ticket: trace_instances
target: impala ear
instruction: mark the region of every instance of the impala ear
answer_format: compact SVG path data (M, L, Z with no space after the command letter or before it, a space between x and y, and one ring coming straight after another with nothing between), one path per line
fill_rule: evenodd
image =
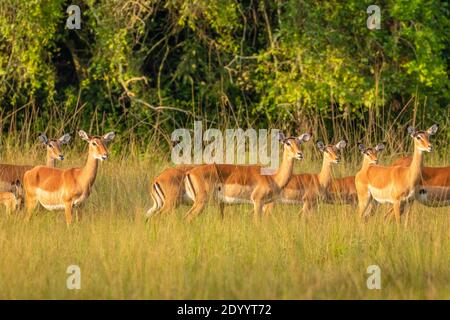
M63 136L58 139L60 144L67 144L69 142L71 138L70 134L64 134Z
M316 145L318 149L322 152L326 151L325 150L325 146L323 142L323 141L320 140L316 142Z
M14 192L19 188L21 187L21 184L19 180L15 180L17 181L12 181L11 184L11 191Z
M362 143L358 143L358 148L362 154L363 153L364 153L366 149L365 145Z
M434 135L437 131L439 127L437 124L435 124L431 126L427 131L428 134L430 135Z
M114 132L110 132L108 133L104 135L103 135L102 139L104 142L108 142L112 141L115 137L115 133Z
M88 134L84 131L83 130L79 130L79 132L78 133L82 140L89 141L89 139L90 139Z
M376 151L379 152L385 149L385 145L383 143L379 143L375 148Z
M346 141L345 139L340 141L334 146L339 150L340 150L346 147L347 145L347 140Z
M40 134L38 137L39 141L45 145L49 144L48 143L48 139L46 135L44 134Z
M22 186L19 180L14 181L16 182L11 182L11 187L10 192L13 193L13 194L16 199L20 197L21 195L21 190Z
M302 142L306 142L310 140L311 136L311 134L309 133L304 133L297 138Z
M417 131L416 130L413 126L408 126L407 130L408 134L412 136L413 137L414 137Z
M282 132L278 132L278 139L281 143L282 142L286 139L284 134Z

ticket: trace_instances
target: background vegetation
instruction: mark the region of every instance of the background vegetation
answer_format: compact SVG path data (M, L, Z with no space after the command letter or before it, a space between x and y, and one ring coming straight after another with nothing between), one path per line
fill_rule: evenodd
M343 136L353 142L363 139L370 141L403 134L406 123L430 124L437 121L445 129L442 146L446 146L450 133L448 127L450 94L448 90L449 22L449 8L446 1L415 0L409 1L375 1L381 8L381 30L370 30L366 28L367 8L374 1L256 0L76 0L3 0L0 4L0 93L1 131L26 143L37 132L73 131L82 127L96 132L113 128L120 133L122 145L138 139L140 145L150 145L166 149L171 131L179 127L191 128L194 119L202 119L207 127L277 127L292 131L308 128L321 137ZM66 10L70 4L80 5L82 13L81 30L68 30L65 26L67 17ZM405 148L394 139L397 151Z

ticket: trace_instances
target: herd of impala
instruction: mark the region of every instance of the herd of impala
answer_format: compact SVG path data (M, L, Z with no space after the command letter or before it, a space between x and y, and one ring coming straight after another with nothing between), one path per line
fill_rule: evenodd
M393 205L387 216L393 215L399 224L402 212L406 211L406 224L408 220L409 205L415 200L427 206L450 206L450 167L423 167L423 153L433 151L429 138L439 129L436 124L425 131L418 131L411 127L407 129L414 142L414 151L412 157L398 159L390 166L378 166L378 154L385 146L381 143L372 148L367 148L362 144L357 145L363 156L362 167L356 175L337 179L332 178L332 165L340 162L340 151L346 147L348 141L342 140L333 145L326 145L321 141L316 142L317 147L323 154L323 163L320 173L293 174L294 161L303 159L301 144L311 140L309 132L296 137L286 137L280 133L279 140L284 146L282 163L273 175L263 175L261 166L255 165L210 164L198 165L182 165L164 170L150 185L150 195L153 201L153 207L148 210L146 216L150 217L157 212L169 212L181 204L193 204L185 217L190 220L203 211L207 203L211 201L217 202L223 217L225 204L253 203L255 220L271 211L275 203L283 205L302 205L301 214L309 215L318 202L358 205L360 217L367 219L375 203L389 203ZM88 199L97 174L98 162L108 159L107 143L114 139L115 134L110 132L102 136L90 136L80 129L79 136L89 144L87 160L82 168L55 169L56 160L65 160L60 147L70 141L70 137L67 133L58 139L48 139L43 133L39 137L40 142L46 147L47 153L46 165L32 166L0 164L0 202L6 206L8 214L20 207L25 199L26 211L26 221L30 219L34 210L38 204L48 210L64 210L67 224L72 224L74 209L77 220L81 219L81 212L77 209Z
M346 147L348 141L342 140L334 145L326 145L321 141L317 141L317 147L323 154L323 163L320 173L293 174L294 159L303 160L301 144L310 140L311 134L305 133L297 137L278 137L284 146L283 159L279 169L272 175L261 175L261 166L255 165L208 164L202 165L183 165L166 169L152 182L149 190L154 205L147 211L147 218L158 212L170 212L181 204L193 204L185 217L190 220L203 211L207 203L211 201L218 203L222 217L225 204L251 203L254 208L254 216L257 220L260 215L269 213L275 203L302 206L301 213L308 216L319 201L336 204L351 204L358 205L360 218L368 218L375 203L389 203L393 205L388 215L393 215L398 224L403 211L407 211L406 220L407 224L410 203L415 200L427 206L450 206L450 167L423 167L423 153L433 151L429 138L438 130L437 124L424 131L418 131L408 126L408 132L414 142L414 151L413 156L399 159L390 166L378 166L378 154L385 146L381 143L371 149L361 144L357 145L363 156L362 167L356 175L337 179L332 178L332 165L340 162L340 150Z

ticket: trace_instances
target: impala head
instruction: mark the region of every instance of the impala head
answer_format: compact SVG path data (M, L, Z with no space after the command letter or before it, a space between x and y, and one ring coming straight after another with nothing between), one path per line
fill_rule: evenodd
M283 133L279 133L279 140L284 146L284 153L290 158L301 160L303 159L303 153L300 148L301 143L309 141L311 137L311 134L307 133L305 133L297 137L285 137Z
M340 161L340 151L344 148L345 148L347 144L347 140L343 140L339 141L336 145L325 145L322 140L321 142L320 139L316 144L318 148L324 155L324 159L332 163L339 163Z
M40 134L38 138L42 144L46 147L48 153L51 159L58 160L64 160L64 156L62 152L61 147L63 144L67 144L70 140L71 138L69 134L66 134L62 136L58 139L48 139L46 135L44 134Z
M11 183L11 193L14 195L17 207L20 208L22 205L24 197L24 191L22 185L19 180L15 180L17 181Z
M80 129L79 134L81 138L89 143L89 152L94 158L102 161L107 159L109 155L106 145L109 142L113 140L115 136L115 132L110 132L102 136L90 136L84 131Z
M437 124L432 125L428 130L424 131L417 131L414 127L410 126L409 126L407 130L410 135L414 140L415 149L416 148L421 151L431 152L433 151L433 147L429 140L429 137L437 132L438 128Z
M373 148L366 148L364 144L360 143L359 142L358 147L359 149L363 155L364 156L364 160L368 161L369 164L378 164L378 152L382 151L385 147L383 143L379 143L378 145Z

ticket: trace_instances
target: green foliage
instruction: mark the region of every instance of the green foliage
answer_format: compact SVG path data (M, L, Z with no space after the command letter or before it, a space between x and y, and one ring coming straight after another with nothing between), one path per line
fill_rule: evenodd
M82 12L82 30L65 29L67 0L3 0L0 4L0 109L4 116L3 128L31 126L33 130L44 130L50 123L59 128L58 122L75 114L78 120L63 124L70 127L115 128L123 133L144 138L151 136L165 136L176 127L193 125L191 120L201 118L215 126L259 126L278 125L288 128L301 124L300 118L310 120L310 126L320 123L325 131L331 132L344 121L359 132L392 122L403 124L413 118L428 123L432 121L447 124L449 115L448 66L448 5L441 1L416 0L412 1L379 1L382 22L380 30L369 30L366 26L368 1L304 1L168 0L164 1L150 0L84 0L76 1ZM343 130L347 137L352 132ZM27 119L40 120L27 123ZM321 121L314 120L319 114Z

